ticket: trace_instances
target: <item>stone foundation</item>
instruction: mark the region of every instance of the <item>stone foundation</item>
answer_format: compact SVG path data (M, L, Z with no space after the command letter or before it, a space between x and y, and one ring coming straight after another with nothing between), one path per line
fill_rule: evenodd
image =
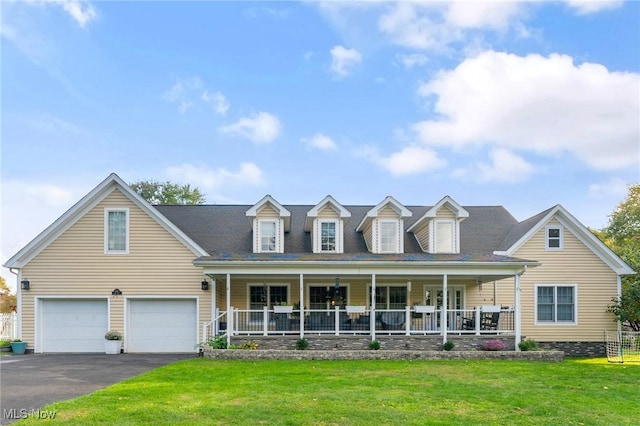
M563 351L567 356L574 357L602 357L606 356L606 346L605 342L539 342L539 348L547 350L554 350Z

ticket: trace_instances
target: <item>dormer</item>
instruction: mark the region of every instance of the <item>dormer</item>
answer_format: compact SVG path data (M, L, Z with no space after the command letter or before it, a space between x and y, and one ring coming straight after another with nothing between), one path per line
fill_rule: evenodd
M404 220L412 216L412 212L405 207L392 197L388 196L380 203L368 211L356 230L358 232L362 232L368 249L372 253L404 253Z
M248 210L247 209L246 215L251 224L253 232L253 253L284 253L284 232L290 231L291 213L269 195L266 196Z
M310 210L306 213L305 227L305 231L310 232L312 244L312 249L314 253L344 253L344 226L351 216L351 213L340 204L332 197L328 195Z
M469 212L448 196L446 196L430 209L406 231L413 233L423 251L434 254L441 253L460 253L460 223L469 216Z

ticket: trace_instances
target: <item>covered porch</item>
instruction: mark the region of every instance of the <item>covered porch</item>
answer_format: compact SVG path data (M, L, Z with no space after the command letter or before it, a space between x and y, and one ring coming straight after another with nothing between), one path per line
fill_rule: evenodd
M520 278L527 268L538 263L509 258L491 259L473 262L394 262L353 261L331 264L315 262L264 262L259 265L242 261L236 262L200 261L212 291L213 321L202 325L203 342L214 336L226 335L229 345L233 337L273 338L287 336L292 338L331 337L377 340L389 335L397 338L438 340L441 344L455 337L507 336L514 342L520 342Z

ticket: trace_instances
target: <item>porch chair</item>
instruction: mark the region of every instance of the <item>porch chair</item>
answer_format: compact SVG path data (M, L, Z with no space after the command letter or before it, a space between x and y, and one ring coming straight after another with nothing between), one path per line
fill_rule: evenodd
M492 313L487 313L483 315L481 324L481 328L484 330L497 330L499 321L500 312L494 312Z
M462 320L461 329L464 330L474 330L475 328L475 319L474 317L470 318L463 317Z
M400 330L403 328L405 321L405 312L382 312L380 317L381 325L384 330Z

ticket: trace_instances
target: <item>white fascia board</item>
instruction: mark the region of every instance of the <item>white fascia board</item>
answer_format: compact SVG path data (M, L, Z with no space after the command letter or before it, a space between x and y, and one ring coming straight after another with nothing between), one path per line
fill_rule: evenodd
M192 251L196 256L206 256L208 253L194 242L134 191L116 174L113 173L98 185L37 236L3 265L8 268L21 268L31 260L52 242L65 232L81 218L116 189L120 190L123 194L155 220L165 229Z

